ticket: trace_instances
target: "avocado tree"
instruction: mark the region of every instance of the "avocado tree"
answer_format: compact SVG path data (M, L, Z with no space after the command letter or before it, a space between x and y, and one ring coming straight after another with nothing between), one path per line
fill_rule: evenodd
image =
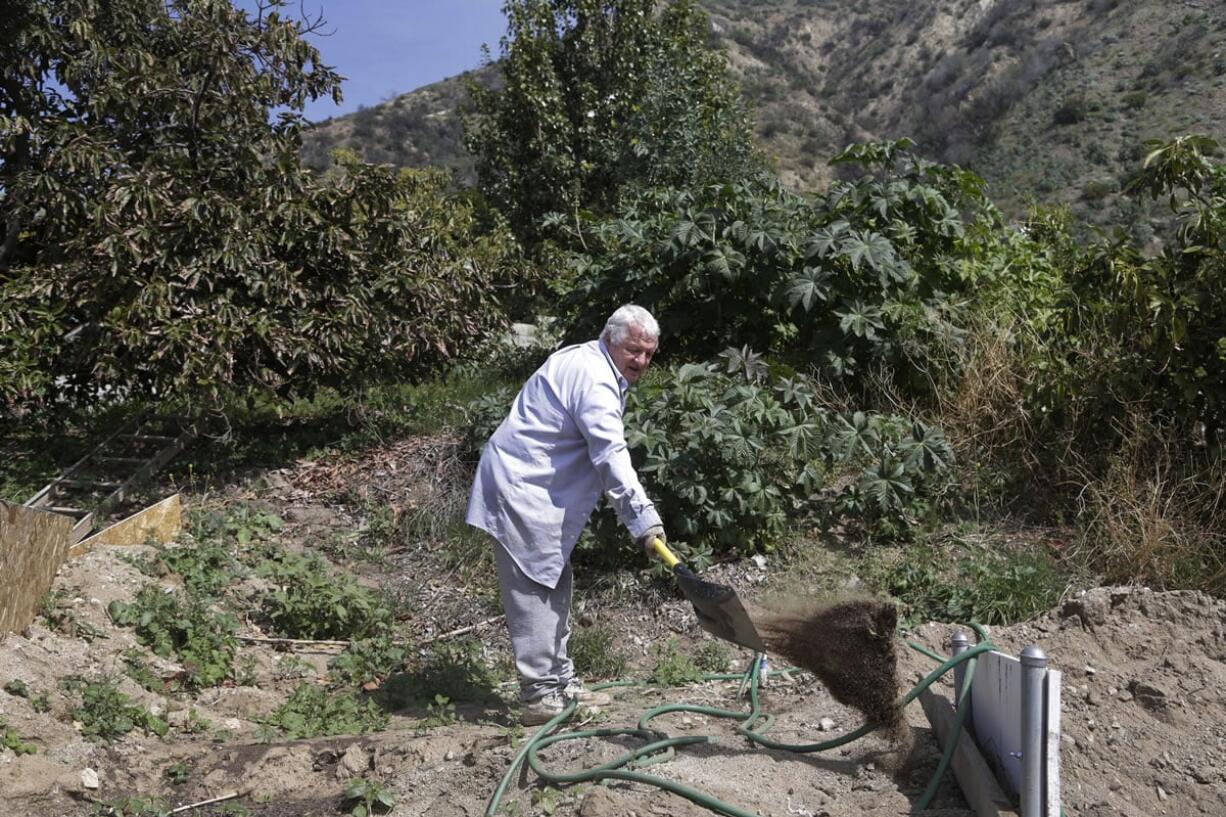
M539 235L539 218L551 212L571 213L581 208L607 213L625 187L634 185L694 187L744 176L759 165L748 114L728 76L723 56L707 47L708 21L692 0L508 0L504 7L509 30L501 42L501 88L472 87L477 113L466 124L466 146L477 156L479 186L489 201L506 215L517 234L530 239Z
M22 413L65 400L82 406L98 395L180 396L203 408L252 387L287 396L382 375L427 376L500 320L490 295L510 244L495 233L478 235L470 207L447 200L442 178L345 161L337 173L322 178L303 169L298 158L305 102L323 95L340 96L340 78L303 38L314 23L283 15L284 0L262 0L250 14L223 0L16 0L7 4L0 54L7 71L0 81L0 199L4 241L0 251L0 413Z

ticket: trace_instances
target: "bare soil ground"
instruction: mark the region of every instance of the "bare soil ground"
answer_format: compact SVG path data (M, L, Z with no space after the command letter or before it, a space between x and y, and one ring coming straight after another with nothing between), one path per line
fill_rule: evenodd
M121 797L160 795L175 807L238 791L240 797L191 814L337 815L344 781L361 776L382 781L397 799L391 815L481 815L520 738L512 681L483 703L459 706L457 722L426 728L420 707L391 711L389 728L368 735L297 740L270 739L257 725L304 678L322 678L330 655L319 653L292 654L265 642L244 643L240 658L249 682L206 689L196 695L150 693L122 675L124 651L141 649L131 629L114 626L105 610L110 600L130 600L148 580L124 555L148 553L148 547L101 548L64 566L55 583L77 619L102 633L91 641L38 622L0 642L0 686L19 678L31 690L27 698L0 690L0 719L38 751L21 756L0 748L0 813L11 816L104 814ZM1071 816L1226 814L1226 603L1195 593L1162 593L1130 588L1100 588L1071 599L1036 620L991 631L992 640L1010 652L1038 643L1065 674L1062 761L1065 811ZM392 548L379 561L343 560L344 547L365 524L363 504L376 496L407 513L445 482L447 445L437 440L399 442L357 458L310 463L238 483L221 493L187 495L188 507L258 501L288 521L276 538L290 548L322 549L402 603L401 630L422 650L448 630L471 625L491 665L505 668L509 650L492 587L479 558L458 566L429 538ZM765 817L909 814L937 764L938 750L917 703L905 711L910 736L901 747L875 735L825 753L795 754L756 747L734 733L735 721L691 713L671 713L652 722L670 735L712 734L711 743L681 748L672 760L648 769ZM650 647L673 637L690 652L706 639L685 602L645 571L582 576L575 618L614 628L617 645L631 656L627 675L645 678L654 662ZM695 815L711 813L677 796L627 781L547 790L529 770L508 790L502 813L524 815ZM168 719L172 729L163 739L133 731L112 744L83 739L60 678L113 675L124 693ZM835 702L814 677L774 678L763 693L763 708L778 718L768 735L798 744L826 740L859 726L859 714ZM646 685L617 689L613 705L581 717L588 726L632 726L646 709L669 701L739 709L736 682L712 681L668 689ZM549 769L588 768L623 753L632 743L617 738L564 742L541 753ZM710 574L752 599L778 591L773 564L748 562L719 565ZM925 815L968 817L971 813L950 777ZM908 686L932 668L930 659L900 645L900 678ZM933 622L908 635L942 653L953 625ZM165 674L176 670L146 651L145 657ZM46 693L49 711L35 711L36 693ZM259 621L245 620L239 630L258 634ZM185 771L178 784L167 775L172 767Z

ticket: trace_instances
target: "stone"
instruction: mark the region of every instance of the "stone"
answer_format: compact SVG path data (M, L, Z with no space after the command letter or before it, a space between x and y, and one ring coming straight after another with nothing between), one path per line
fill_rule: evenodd
M370 756L359 744L355 743L349 746L339 760L336 771L336 777L340 780L345 780L363 775L367 772L370 766Z
M819 731L825 732L833 730L836 724L834 720L828 717L826 717L819 720L818 725Z
M91 790L98 789L100 785L98 773L93 768L85 768L81 773L81 784L83 788Z

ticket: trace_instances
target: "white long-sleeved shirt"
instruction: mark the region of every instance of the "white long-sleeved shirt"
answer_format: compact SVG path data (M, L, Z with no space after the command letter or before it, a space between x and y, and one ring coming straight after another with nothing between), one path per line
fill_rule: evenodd
M621 521L636 539L661 520L633 468L623 432L624 395L629 385L617 370L603 341L596 340L558 350L523 385L508 415L484 447L471 492L466 517L467 523L488 532L504 547L527 576L550 588L555 587L580 535L603 491Z

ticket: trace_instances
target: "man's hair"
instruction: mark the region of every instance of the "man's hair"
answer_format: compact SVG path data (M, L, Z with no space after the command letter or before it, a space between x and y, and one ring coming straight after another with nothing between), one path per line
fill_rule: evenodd
M643 307L632 304L627 304L620 307L609 317L601 334L601 338L609 345L618 344L625 340L629 333L630 327L636 326L651 339L658 341L659 337L659 325L653 316Z

